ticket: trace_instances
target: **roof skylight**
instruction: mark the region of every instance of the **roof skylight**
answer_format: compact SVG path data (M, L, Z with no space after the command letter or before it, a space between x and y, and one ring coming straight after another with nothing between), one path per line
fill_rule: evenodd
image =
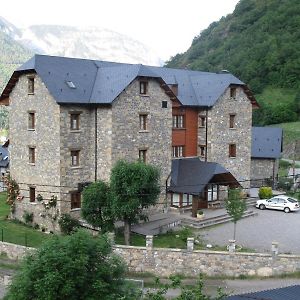
M76 88L75 84L71 81L66 81L66 85L67 84L69 88L73 89L77 89Z

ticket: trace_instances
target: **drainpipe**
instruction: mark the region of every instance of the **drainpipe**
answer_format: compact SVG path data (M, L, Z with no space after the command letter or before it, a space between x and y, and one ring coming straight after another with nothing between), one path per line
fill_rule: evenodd
M95 181L97 181L97 106L95 106L95 115L94 113L95 119L95 154L94 152L95 158Z
M207 162L207 158L208 146L208 109L206 109L206 115L205 130L206 130L205 137L205 145L206 143L205 152L205 162Z
M167 205L168 207L167 202L168 188L168 181L171 175L171 173L170 173L167 178L165 182L165 212L167 212Z

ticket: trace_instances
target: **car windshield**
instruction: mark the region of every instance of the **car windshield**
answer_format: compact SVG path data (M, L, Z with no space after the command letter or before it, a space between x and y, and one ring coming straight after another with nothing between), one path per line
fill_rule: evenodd
M297 203L298 201L297 200L292 198L288 198L287 200L292 203Z

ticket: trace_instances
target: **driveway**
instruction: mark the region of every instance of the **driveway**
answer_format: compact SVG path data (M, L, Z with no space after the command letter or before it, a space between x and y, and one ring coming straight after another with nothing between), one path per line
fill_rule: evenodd
M272 242L275 241L279 243L279 253L287 253L300 254L300 240L299 236L300 226L300 212L285 213L281 211L271 210L260 210L253 207L252 209L258 211L258 216L251 217L238 221L236 229L236 238L237 244L245 247L254 249L258 252L270 252ZM219 226L200 230L199 233L206 242L215 245L228 245L228 240L233 238L233 229L234 227L232 222L226 223Z

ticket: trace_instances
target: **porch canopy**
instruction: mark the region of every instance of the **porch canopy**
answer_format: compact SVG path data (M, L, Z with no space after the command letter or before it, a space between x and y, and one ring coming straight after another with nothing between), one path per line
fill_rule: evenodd
M199 158L196 157L192 158L172 159L171 179L170 184L168 188L168 192L181 193L196 195L201 194L205 189L207 185L212 184L234 187L239 187L240 185L234 176L226 169L218 163L210 162L202 162Z

